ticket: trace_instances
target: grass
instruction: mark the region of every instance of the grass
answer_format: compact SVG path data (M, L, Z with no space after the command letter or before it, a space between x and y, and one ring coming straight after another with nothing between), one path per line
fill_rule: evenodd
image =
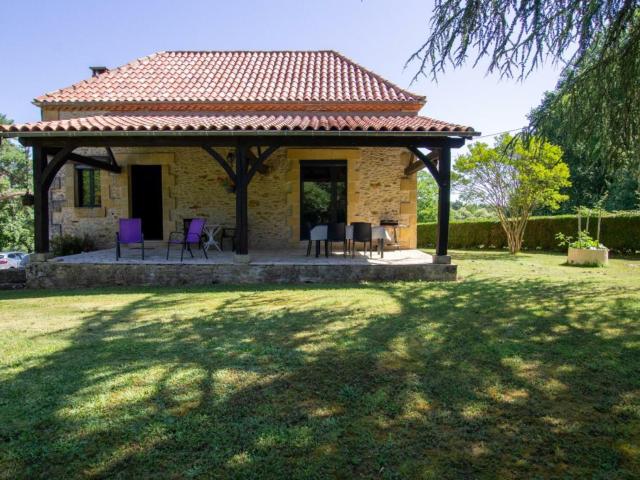
M67 478L90 477L141 478L594 478L611 479L640 477L640 260L617 259L608 268L588 269L565 266L563 256L535 253L512 257L502 252L453 252L463 280L457 283L392 283L338 286L278 286L54 292L21 291L0 293L0 478Z

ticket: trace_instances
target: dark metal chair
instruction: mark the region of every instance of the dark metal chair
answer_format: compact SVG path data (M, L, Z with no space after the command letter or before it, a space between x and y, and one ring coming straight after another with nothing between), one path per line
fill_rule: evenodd
M347 250L346 231L346 225L342 222L336 223L328 223L327 238L325 242L325 256L329 256L330 253L332 253L332 246L333 242L342 242L344 255L346 255Z
M371 223L363 222L352 222L353 230L353 235L351 247L352 247L352 258L355 254L355 243L360 242L364 244L364 250L366 254L366 244L369 243L369 247L370 257L372 257L372 228Z
M231 242L231 251L235 251L236 241L236 227L223 227L220 239L220 248L222 252L224 245L224 240L228 238Z
M308 238L308 242L306 256L310 256L312 245L311 235L310 233L313 228L313 225L309 222L305 222L305 227L307 231Z
M132 218L130 219L119 219L119 230L116 234L116 260L118 261L121 256L121 244L141 244L142 259L144 260L144 238L140 218Z
M171 244L178 244L182 245L180 262L182 262L185 250L189 251L192 258L194 257L193 253L191 249L191 244L197 244L202 250L205 258L208 258L207 254L202 241L203 232L206 220L203 218L193 218L189 223L188 231L184 232L170 232L167 248L167 253L166 258L169 259ZM175 235L182 235L182 239L173 238Z

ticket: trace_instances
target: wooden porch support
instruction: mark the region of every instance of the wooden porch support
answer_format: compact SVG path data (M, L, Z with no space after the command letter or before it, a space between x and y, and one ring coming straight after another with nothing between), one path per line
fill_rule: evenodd
M236 149L236 169L235 173L236 185L235 191L236 199L236 255L248 255L248 186L249 180L247 168L247 146L240 144Z
M66 160L85 165L95 168L104 170L109 171L113 173L121 173L122 168L116 164L114 157L113 163L109 157L88 157L80 155L73 153L69 153L66 158ZM98 159L103 158L107 161L100 160Z
M440 153L440 149L432 151L428 154L425 154L419 150L416 146L410 146L406 148L408 148L430 172L438 184L439 186L441 182L440 178L440 174L438 170L437 164L434 160L439 159ZM406 171L412 167L411 164L405 171L405 175L407 175Z
M256 165L261 154L260 148L259 147L257 156L251 149L247 149L248 167L250 170ZM263 163L257 165L256 169L257 173L264 175L268 174L268 168Z
M236 185L236 234L237 238L236 243L236 255L248 255L248 187L252 179L264 164L264 161L279 147L274 145L269 147L250 162L249 158L250 146L243 144L239 144L236 148L236 169L235 173Z
M404 171L404 176L409 176L421 170L426 167L431 166L436 167L438 162L439 156L439 149L435 149L426 155L423 155L406 167ZM410 150L417 156L415 152L416 151Z
M46 254L49 250L49 189L55 177L65 163L70 161L117 173L121 173L121 167L117 165L112 152L108 149L107 161L100 160L96 157L88 157L73 153L75 146L66 146L62 148L47 149L36 144L33 148L34 196L34 214L35 224L34 229L35 253ZM52 160L48 161L48 155L53 155Z
M438 207L438 220L436 234L436 254L439 258L447 256L448 246L450 211L451 155L450 148L442 148L438 165L439 184Z
M208 145L202 145L201 147L224 169L232 183L236 184L237 183L236 179L236 175L231 166L214 148Z
M444 146L426 155L414 146L409 146L408 149L425 165L432 175L439 187L438 196L438 211L436 235L436 258L433 260L439 263L449 263L450 259L447 257L450 214L451 168L451 152L449 146ZM438 160L436 165L433 161L434 156ZM410 169L412 165L406 168Z
M47 166L46 150L39 146L34 146L32 154L34 178L34 217L35 223L34 228L35 252L43 254L49 252L49 209L48 188L43 188L43 184L44 172Z

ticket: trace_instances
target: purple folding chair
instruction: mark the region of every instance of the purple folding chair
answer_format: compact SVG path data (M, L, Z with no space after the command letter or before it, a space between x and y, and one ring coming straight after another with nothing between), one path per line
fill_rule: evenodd
M172 244L182 244L181 255L181 261L182 263L185 250L188 250L192 258L194 257L193 253L191 249L191 244L197 243L202 250L205 257L208 259L207 253L201 240L206 220L202 218L193 218L189 224L188 230L186 233L182 232L170 232L167 248L167 253L166 258L169 259L170 249ZM182 235L182 239L174 238L174 235Z
M121 257L121 244L133 244L137 243L141 244L142 258L144 261L144 239L142 231L141 220L140 218L133 218L129 219L119 219L119 232L116 233L116 261Z

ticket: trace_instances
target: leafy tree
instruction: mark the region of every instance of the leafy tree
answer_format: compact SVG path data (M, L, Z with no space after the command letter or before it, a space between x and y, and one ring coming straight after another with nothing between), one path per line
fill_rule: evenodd
M32 182L30 160L24 147L9 141L3 141L0 145L0 250L16 249L25 250L31 250L33 245L33 209L23 206L22 199ZM6 124L12 122L0 113L0 124Z
M640 176L640 169L633 166L633 159L622 149L618 149L616 161L607 158L617 141L618 133L610 132L605 123L600 123L588 130L577 128L572 120L572 107L570 102L560 100L564 94L561 87L552 92L547 92L541 104L530 112L529 117L532 123L538 125L537 131L551 142L563 148L565 161L570 167L572 185L567 191L571 199L562 206L565 212L573 211L578 206L592 206L605 197L604 207L609 210L631 210L640 207L640 200L638 196ZM619 92L618 102L625 102L624 92Z
M469 147L470 153L458 158L455 165L458 182L457 186L463 199L489 206L499 219L507 237L510 252L514 254L520 251L527 223L534 209L544 207L554 210L558 209L561 202L569 198L559 190L570 185L568 167L562 160L562 151L560 147L545 142L537 137L526 143L519 139L504 135L496 140L495 147L491 148L486 143L477 143Z
M437 220L438 201L438 187L433 177L427 171L419 171L417 179L417 215L419 223L434 222Z
M434 78L448 66L459 67L472 58L477 65L480 61L488 61L488 71L498 73L502 76L523 78L546 60L563 66L562 80L558 86L558 95L546 100L562 107L567 126L577 133L599 131L598 160L602 169L616 169L622 166L637 169L640 162L640 10L640 0L539 0L535 1L507 0L436 0L429 35L424 43L410 58L408 62L417 61L419 65L416 76L431 74ZM549 130L541 125L552 120L545 114L554 112L555 107L532 118L531 131L536 134L545 135Z

